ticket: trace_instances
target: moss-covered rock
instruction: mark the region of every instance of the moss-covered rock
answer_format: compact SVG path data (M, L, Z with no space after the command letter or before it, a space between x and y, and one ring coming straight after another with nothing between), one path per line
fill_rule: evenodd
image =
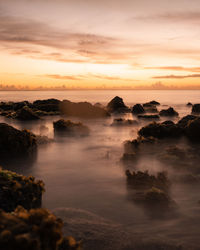
M0 172L0 208L8 212L12 211L19 205L20 205L27 209L36 208L40 207L41 206L42 194L44 190L44 184L43 182L39 180L40 181L35 180L35 178L31 176L30 177L26 177L22 175L17 174L17 173L1 169Z
M89 128L81 123L74 123L69 120L68 120L61 119L53 123L54 131L55 135L59 135L74 136L88 136L89 134Z
M62 233L62 229L63 225L62 221L49 211L45 209L32 209L28 211L21 207L19 207L12 213L7 213L0 209L0 219L1 223L0 230L0 246L2 250L66 250L81 250L80 244L75 241L73 237L64 237Z

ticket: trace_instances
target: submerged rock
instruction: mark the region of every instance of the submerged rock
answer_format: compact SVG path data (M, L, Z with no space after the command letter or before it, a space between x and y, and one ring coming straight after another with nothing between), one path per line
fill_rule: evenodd
M196 113L199 114L200 112L200 104L194 104L192 107L192 113Z
M156 106L152 105L148 106L145 106L147 107L143 106L145 110L146 113L158 113L158 110Z
M128 107L124 104L123 99L117 96L113 98L107 105L107 110L112 113L114 112L121 113L127 112L129 111Z
M137 117L140 119L144 119L147 120L145 119L150 120L159 120L160 119L159 115L138 115Z
M15 118L21 120L25 121L32 120L37 120L41 118L33 111L33 110L26 106L24 106L24 107L17 111Z
M0 232L0 245L2 250L29 250L27 249L34 250L81 250L80 244L76 242L74 238L70 237L64 237L62 232L63 224L62 220L57 218L54 214L45 209L32 209L28 211L21 207L19 207L12 213L7 213L0 209L0 219L1 223Z
M137 104L135 105L134 105L131 112L134 114L140 114L145 113L145 111L142 105L141 104Z
M138 125L138 122L136 120L126 119L121 118L117 118L115 119L114 119L112 124L110 125L113 126L127 126Z
M36 208L37 208L41 206L42 194L44 190L44 183L41 181L36 181L34 177L30 176L31 177L26 177L15 173L10 171L0 169L0 209L2 209L8 212L12 211L19 205L20 205L27 209Z
M62 114L69 116L81 117L88 118L98 118L107 117L111 115L104 109L99 107L97 107L95 106L90 103L86 102L73 103L73 102L66 100L64 100L64 101L60 103L60 110Z
M8 157L9 159L13 157L29 157L33 156L36 152L37 148L37 144L35 135L27 130L23 130L21 131L5 123L0 123L0 154L1 158L6 158Z
M61 119L53 123L54 131L55 134L58 135L75 136L88 136L89 134L89 128L81 123L74 123L69 120L68 120Z
M162 116L178 116L178 112L177 112L171 107L167 108L169 109L164 109L159 112L159 115Z

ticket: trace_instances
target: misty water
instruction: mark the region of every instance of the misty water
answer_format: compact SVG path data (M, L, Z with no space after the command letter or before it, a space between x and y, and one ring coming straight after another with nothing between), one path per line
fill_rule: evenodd
M39 147L37 158L32 162L23 163L17 162L5 167L25 175L32 175L44 181L46 191L43 197L43 206L52 210L64 220L66 233L71 233L76 238L88 238L89 243L85 243L88 249L132 249L133 244L138 241L151 242L160 242L183 245L187 249L198 248L200 241L199 233L200 217L200 206L198 202L200 198L200 187L177 183L172 185L171 195L177 206L176 215L166 218L152 217L147 210L131 201L126 183L125 168L120 161L124 151L123 146L124 141L136 138L138 129L149 121L140 121L138 126L118 127L111 126L114 116L104 119L88 120L66 117L74 121L80 121L89 127L91 131L90 136L81 138L74 137L55 138L54 142ZM0 101L20 101L24 100L33 101L39 99L56 98L61 100L66 99L76 102L80 101L99 102L105 106L115 95L122 97L125 103L130 106L136 103L144 103L148 101L155 100L160 102L159 110L171 106L179 113L179 119L185 115L191 113L191 107L186 106L187 102L200 103L200 91L61 91L50 91L42 92L34 91L18 92L10 91L8 92L0 92ZM53 122L61 117L43 117L41 121L23 122L1 117L1 121L20 129L26 128L37 134L46 135L50 138L54 138L53 127ZM161 170L167 170L168 166L163 165L155 158L144 158L138 165L133 167L155 173ZM123 118L137 119L130 114L126 114ZM44 124L48 129L41 129Z

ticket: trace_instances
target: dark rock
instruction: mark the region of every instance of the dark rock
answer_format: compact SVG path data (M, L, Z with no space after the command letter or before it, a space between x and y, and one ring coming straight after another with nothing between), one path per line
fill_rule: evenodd
M142 105L141 104L137 104L135 105L134 105L131 112L134 114L140 114L145 113L145 111Z
M138 133L140 136L147 137L154 137L160 139L171 137L172 138L180 137L183 133L182 129L171 121L166 121L168 122L160 123L151 123L144 127L140 129Z
M148 107L154 105L156 106L161 104L160 103L156 101L153 100L153 101L148 102L142 105L145 107Z
M16 111L23 108L23 107L28 106L26 107L30 107L33 105L27 101L23 101L21 102L15 102L13 105L13 110Z
M114 119L112 124L110 125L113 126L127 126L138 125L138 122L135 120L125 119L121 118L117 118L115 119Z
M36 120L40 119L39 117L33 110L26 106L24 106L24 107L17 111L15 118L21 120L25 121L32 120Z
M200 117L197 118L192 120L188 122L186 129L185 127L186 131L186 135L191 141L196 142L200 142Z
M144 119L147 120L145 119L150 120L159 120L160 119L159 115L138 115L137 117L140 119Z
M0 209L2 209L8 212L12 211L19 205L20 205L27 209L36 208L40 207L41 206L42 194L44 190L44 183L41 181L36 181L34 177L26 177L7 170L0 170Z
M0 123L0 154L1 158L5 158L10 157L8 158L15 157L19 157L21 156L25 157L29 157L33 156L36 152L37 148L37 144L35 135L30 132L26 130L21 131L9 125L4 123Z
M192 104L193 103L189 102L188 101L187 106L192 106Z
M12 102L1 102L0 105L0 109L4 111L13 110L14 106L14 103Z
M69 120L68 120L61 119L53 123L54 131L55 134L58 135L75 136L88 136L89 134L89 128L81 123L74 123Z
M187 125L189 121L191 121L197 118L197 116L192 115L189 115L185 116L181 119L179 120L177 124L179 125L177 126L180 126L182 128L186 128Z
M87 102L84 102L74 103L67 100L64 100L60 105L60 110L62 114L69 116L81 117L88 118L98 118L107 117L111 115L105 110L103 108L97 107Z
M157 174L157 176L148 174L148 171L142 172L143 171L134 172L133 170L132 174L129 170L126 171L127 183L128 185L135 189L150 189L153 187L155 187L165 191L168 190L169 186L169 181L165 172L161 172Z
M121 113L128 112L129 109L128 108L124 103L122 98L121 98L117 96L113 98L107 105L107 110L112 113L114 112Z
M61 101L56 99L49 99L45 100L37 100L33 102L33 107L36 109L43 111L49 112L53 112L57 111L57 113L60 109L60 105Z
M58 218L53 214L46 209L32 209L28 211L23 208L19 206L13 213L7 213L0 209L0 219L1 223L0 232L0 245L2 250L52 250L81 250L80 243L76 242L74 238L70 237L64 237L62 233L63 224L62 220Z
M146 113L158 113L158 110L156 106L147 106L149 107L144 107Z
M159 113L160 116L178 116L178 112L176 112L171 106L170 108L161 110Z
M200 112L200 104L194 104L192 107L192 113L196 113L199 114Z

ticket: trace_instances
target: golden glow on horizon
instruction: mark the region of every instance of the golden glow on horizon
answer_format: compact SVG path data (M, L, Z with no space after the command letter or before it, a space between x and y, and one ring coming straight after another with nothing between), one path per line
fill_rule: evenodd
M123 88L167 88L200 88L199 45L199 39L198 35L200 16L200 6L193 4L189 0L182 3L182 10L179 9L179 0L166 5L165 1L150 0L151 5L147 8L144 0L138 1L125 0L122 8L119 1L108 0L106 8L103 2L87 0L83 6L81 0L69 1L67 5L63 0L54 1L50 0L31 2L20 0L17 4L10 0L6 1L0 0L0 46L1 50L0 61L0 80L1 88L24 88L28 89L41 88ZM134 9L134 13L130 10Z

